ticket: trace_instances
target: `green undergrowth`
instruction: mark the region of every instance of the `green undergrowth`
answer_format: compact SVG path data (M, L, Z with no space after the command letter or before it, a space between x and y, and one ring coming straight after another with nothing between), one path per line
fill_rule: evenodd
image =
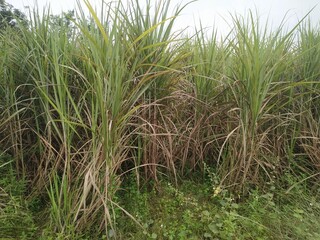
M37 228L34 221L32 212L28 209L27 202L25 199L26 187L25 181L19 180L13 167L13 162L9 156L0 153L0 239L34 239Z
M124 209L114 208L114 214L117 220L114 229L109 229L108 236L93 229L85 235L61 236L51 232L46 219L49 209L46 205L44 199L38 199L26 200L26 183L18 179L8 156L1 155L0 180L1 193L0 204L0 239L155 239L289 239L320 239L320 187L311 183L303 176L295 176L287 171L278 182L268 182L263 189L252 189L244 196L231 194L229 190L219 185L219 180L214 171L207 167L205 175L197 173L187 179L180 179L177 184L164 177L160 179L158 183L151 182L138 187L134 175L125 178L114 200Z
M145 186L140 190L133 184L134 180L130 179L124 185L118 196L119 200L132 217L122 213L117 222L119 239L252 239L320 239L320 228L319 224L320 218L319 189L308 190L307 182L300 183L303 177L295 177L288 173L281 180L282 187L277 183L269 183L265 190L259 189L251 190L248 196L235 196L226 189L215 185L215 181L212 177L198 178L183 180L176 186L165 179L155 188L149 189ZM295 186L289 191L283 186ZM133 217L142 225L140 226L131 219Z

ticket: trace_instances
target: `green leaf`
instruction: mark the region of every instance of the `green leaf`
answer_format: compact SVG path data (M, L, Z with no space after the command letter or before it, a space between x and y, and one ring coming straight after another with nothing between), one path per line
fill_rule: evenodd
M219 233L219 229L218 229L217 225L212 223L213 224L209 224L208 227L211 231L212 232L215 234Z
M206 232L205 234L204 232L204 237L207 238L212 238L212 235L211 234Z

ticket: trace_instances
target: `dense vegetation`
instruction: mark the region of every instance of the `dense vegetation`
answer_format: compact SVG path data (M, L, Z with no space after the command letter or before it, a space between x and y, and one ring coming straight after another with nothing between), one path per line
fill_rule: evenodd
M28 21L27 20L26 15L20 11L21 10L15 8L11 5L7 3L3 0L0 0L0 31L10 26L14 26L19 20L20 24L26 25Z
M303 18L294 29L285 30L284 24L270 32L268 26L263 26L255 15L233 16L233 29L227 37L219 39L215 33L208 36L204 29L198 29L195 35L187 37L182 32L173 32L174 21L185 6L178 6L171 14L169 1L149 1L146 8L133 0L129 6L123 6L121 2L106 4L100 13L95 12L88 0L83 0L92 16L88 19L82 9L60 18L53 17L47 12L32 11L29 23L3 28L0 34L0 168L1 175L0 184L0 238L85 239L115 238L130 239L318 239L320 214L318 181L320 176L320 94L320 32ZM23 229L17 227L17 222L22 223Z

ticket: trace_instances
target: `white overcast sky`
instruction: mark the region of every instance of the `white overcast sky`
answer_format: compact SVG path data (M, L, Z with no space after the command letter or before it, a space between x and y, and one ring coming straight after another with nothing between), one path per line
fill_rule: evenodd
M268 18L270 23L274 26L278 26L285 15L286 17L286 26L289 28L295 25L299 19L306 15L309 10L316 7L310 15L313 25L320 23L320 0L199 0L192 3L185 8L178 20L176 25L176 29L188 27L193 28L200 19L204 27L211 27L214 25L218 32L226 34L229 28L227 23L231 23L230 13L237 13L243 15L245 15L250 9L254 11L257 10L262 20ZM57 14L63 11L74 9L76 5L76 0L37 0L38 6L41 8L49 3L54 14ZM23 10L25 5L32 8L35 4L35 0L6 0L7 3L11 4L15 7ZM182 3L182 4L190 2L190 0L171 0L172 6ZM90 0L92 5L101 6L102 0ZM141 0L142 6L145 2L145 0Z

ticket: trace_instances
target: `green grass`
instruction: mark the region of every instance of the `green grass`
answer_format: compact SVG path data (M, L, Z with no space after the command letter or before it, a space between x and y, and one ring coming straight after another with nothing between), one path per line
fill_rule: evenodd
M37 227L32 212L28 208L28 202L25 198L26 186L26 182L22 180L17 180L17 175L14 169L13 164L13 159L9 156L3 153L0 153L0 222L0 239L33 239L36 235Z
M280 180L268 182L265 189L254 188L245 196L235 195L227 189L219 187L219 180L215 171L207 167L205 175L194 174L186 179L180 179L178 185L174 185L167 177L162 177L156 188L153 182L137 188L136 177L132 174L125 179L114 198L123 208L116 208L114 213L116 217L114 230L108 229L108 236L92 227L85 235L73 233L73 229L67 229L62 233L52 233L53 226L47 225L48 204L53 205L53 199L38 198L25 200L26 193L25 182L16 180L17 175L10 164L1 164L1 214L0 218L1 228L0 239L88 239L88 235L92 239L232 239L318 239L320 235L320 229L318 225L320 218L320 187L307 181L305 176L295 176L288 171ZM8 162L9 156L1 155L1 162ZM64 209L54 211L63 214ZM56 221L62 221L59 217Z
M251 12L246 16L233 15L233 29L225 38L219 39L214 31L210 36L200 27L193 36L185 36L183 32L174 32L174 22L186 5L178 6L172 10L170 0L155 2L147 0L147 7L142 7L138 0L132 0L127 8L121 1L105 4L101 12L95 12L89 1L83 1L90 14L88 18L80 5L73 19L68 15L53 18L47 9L31 11L29 26L9 27L0 31L0 151L13 157L3 159L4 168L10 166L13 185L21 187L17 193L7 189L9 176L4 176L4 226L8 226L8 219L21 213L31 237L33 230L32 216L46 216L47 222L35 223L38 228L37 237L57 239L96 238L130 237L174 239L213 237L225 239L239 238L250 239L280 236L284 239L292 237L317 237L318 231L313 224L318 216L316 205L311 208L315 215L310 214L307 203L314 201L310 196L319 197L313 188L318 188L320 159L319 146L320 133L318 60L320 55L318 27L314 27L304 18L293 28L286 31L284 23L270 32L268 25L261 24L258 14ZM304 221L298 230L299 216ZM14 230L12 224L11 233L23 234ZM130 196L136 201L130 206ZM264 221L262 215L268 215L268 221ZM200 178L191 180L194 174ZM297 190L301 183L305 188ZM302 198L293 198L293 193ZM294 175L293 182L288 181Z
M319 238L320 230L317 223L320 219L319 189L308 191L305 183L297 184L293 190L286 194L284 186L296 184L301 179L288 173L281 179L281 183L269 183L269 188L263 191L258 189L250 191L248 195L240 198L226 189L216 190L213 179L208 176L203 177L197 176L192 179L185 179L176 187L167 180L163 180L157 188L150 191L147 187L139 191L129 178L128 183L123 186L123 190L119 190L119 198L126 208L139 222L143 228L140 227L125 215L120 215L117 225L120 234L119 239L315 239Z

